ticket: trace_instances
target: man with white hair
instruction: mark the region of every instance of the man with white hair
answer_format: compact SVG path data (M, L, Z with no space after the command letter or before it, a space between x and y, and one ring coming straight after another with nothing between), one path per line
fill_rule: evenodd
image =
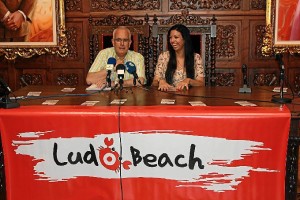
M131 43L132 43L130 30L124 26L119 26L113 31L113 35L112 42L113 47L108 48L104 49L99 52L88 73L86 79L88 85L92 84L96 84L100 89L106 82L107 71L106 68L108 59L112 58L116 59L116 66L119 64L124 64L129 61L135 64L136 68L136 73L139 78L139 82L144 83L145 79L145 74L144 57L139 53L129 50ZM134 76L125 71L124 78L124 84L123 82L124 87L133 86L133 82ZM112 72L112 86L114 85L114 81L116 78L116 71L115 68Z

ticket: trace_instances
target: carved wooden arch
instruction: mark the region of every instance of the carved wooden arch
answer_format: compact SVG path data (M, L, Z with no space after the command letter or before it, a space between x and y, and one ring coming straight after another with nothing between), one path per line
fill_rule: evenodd
M149 59L147 59L149 54L149 36L150 28L148 23L149 19L147 13L143 19L135 19L129 15L123 15L119 16L115 15L109 15L103 18L93 18L91 15L89 18L89 43L90 63L90 67L98 53L104 46L101 46L104 35L112 35L114 29L120 26L126 26L130 30L133 37L134 50L142 54L145 59L145 63L146 73L147 75L147 68L149 68Z
M186 9L182 10L181 14L176 14L172 16L168 19L158 19L156 15L154 15L152 30L152 37L153 69L151 70L152 74L150 75L153 79L155 67L157 63L158 56L161 52L166 50L167 34L169 29L173 25L178 24L182 24L186 25L189 29L191 34L201 34L201 55L203 60L203 64L205 72L205 85L216 86L216 70L215 72L216 65L216 29L216 19L214 15L212 18L202 18L198 15L189 14L189 11Z

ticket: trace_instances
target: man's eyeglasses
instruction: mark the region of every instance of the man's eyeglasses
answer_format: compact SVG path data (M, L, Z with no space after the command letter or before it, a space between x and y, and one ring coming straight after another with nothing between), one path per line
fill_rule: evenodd
M127 43L131 40L127 39L125 39L117 38L113 40L118 43L124 42L122 43Z

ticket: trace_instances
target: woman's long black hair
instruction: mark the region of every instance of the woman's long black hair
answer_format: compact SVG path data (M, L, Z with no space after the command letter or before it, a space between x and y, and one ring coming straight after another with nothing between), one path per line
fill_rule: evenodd
M170 34L172 30L175 30L181 33L182 36L184 41L185 41L184 45L185 55L185 61L184 65L186 68L186 73L188 78L192 78L193 79L195 74L194 65L194 49L193 47L189 29L184 25L180 24L176 24L169 29L168 34L168 40L167 44L169 53L170 53L170 57L165 75L166 80L168 84L172 84L173 82L173 76L176 69L177 62L176 61L176 54L170 42Z

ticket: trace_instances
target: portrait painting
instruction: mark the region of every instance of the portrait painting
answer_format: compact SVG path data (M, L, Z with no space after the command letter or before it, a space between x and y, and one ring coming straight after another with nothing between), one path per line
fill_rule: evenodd
M277 43L290 44L294 44L295 40L300 42L300 0L277 0L278 2L276 5L276 21L275 34L276 32L275 38L275 42Z
M56 44L56 37L53 37L56 35L55 30L56 23L55 16L55 1L53 0L37 0L36 5L32 13L32 22L30 25L30 29L28 37L26 38L26 42L44 42L42 43L49 42L55 44Z
M26 19L20 26L15 26L11 25L2 18L0 26L0 55L5 53L5 57L9 59L14 59L18 56L25 57L30 57L36 54L44 54L48 52L53 54L57 53L61 55L66 55L67 52L66 47L65 22L64 15L64 0L28 0L27 6L23 6L24 12L22 10L22 13ZM13 10L9 13L13 14L15 9L18 9L7 1L2 1L8 9ZM12 16L11 14L6 16Z
M268 56L273 55L279 53L288 53L292 54L296 53L300 53L300 0L267 0L266 17L266 31L265 33L262 51L264 55Z

